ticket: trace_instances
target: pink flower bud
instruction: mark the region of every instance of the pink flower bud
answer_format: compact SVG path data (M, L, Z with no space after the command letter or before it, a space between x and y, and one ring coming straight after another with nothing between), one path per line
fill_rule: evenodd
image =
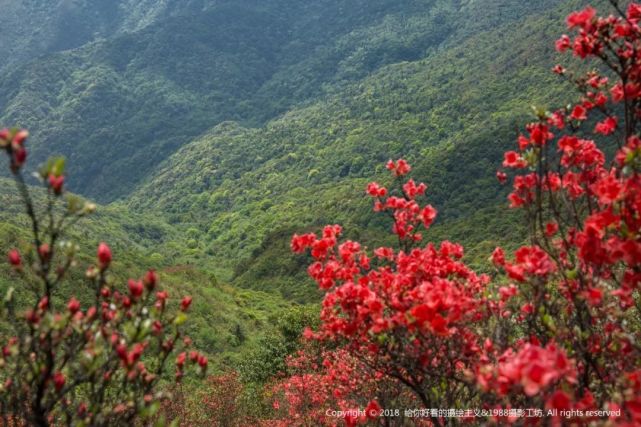
M192 297L190 296L186 296L182 299L181 304L181 309L182 311L186 311L190 306L192 302Z
M153 322L152 327L153 334L156 335L156 336L161 334L163 330L163 326L161 322L157 320Z
M74 297L72 297L67 306L68 309L71 314L73 315L79 311L80 309L80 302Z
M65 176L56 176L52 174L50 174L48 180L48 184L50 188L51 188L55 195L60 195L62 192L65 178L63 177Z
M40 258L44 261L48 261L50 258L51 254L51 250L49 245L45 243L43 245L42 243L38 249L38 251Z
M143 285L141 281L135 281L130 279L128 282L129 291L133 299L136 300L142 296L144 290Z
M185 352L183 352L179 354L176 359L176 365L180 368L182 368L184 365L186 360L186 356L187 356Z
M100 264L100 268L104 270L109 266L112 260L112 254L110 249L108 245L104 242L99 244L97 255L98 260Z
M154 270L149 270L145 275L143 279L143 284L144 282L145 287L148 291L152 291L155 287L157 282L157 276Z
M127 348L124 344L120 343L122 344L118 344L116 348L116 352L118 356L122 361L126 361L127 359Z
M206 369L208 364L208 360L206 356L202 355L199 355L198 360L198 364L202 369Z
M17 132L12 141L15 147L16 146L22 146L24 142L28 137L29 136L29 132L25 130L19 130L21 131Z
M22 262L21 257L19 251L14 249L15 250L11 250L8 254L8 259L10 264L14 267L20 267Z

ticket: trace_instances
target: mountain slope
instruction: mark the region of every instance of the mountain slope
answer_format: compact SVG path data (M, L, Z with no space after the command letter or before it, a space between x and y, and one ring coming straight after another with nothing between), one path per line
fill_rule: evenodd
M22 62L50 53L76 48L97 39L109 37L122 32L142 28L160 14L162 10L159 6L164 2L149 1L113 0L109 1L95 0L0 0L0 9L5 23L0 40L0 55L4 61L0 65L1 69L13 63Z
M70 187L103 201L120 199L113 209L163 217L183 233L179 246L195 262L213 263L208 267L245 286L279 289L285 296L307 301L313 292L295 290L304 261L276 260L273 256L286 257L286 241L293 232L332 222L344 223L350 235L373 245L384 221L372 214L362 189L370 179L386 180L383 164L388 158L407 157L415 167L415 176L430 183L429 197L441 212L439 230L488 216L505 194L492 177L504 149L514 141L516 125L528 115L530 103L552 104L565 89L549 71L555 59L552 41L563 29L561 17L584 2L544 0L529 2L488 0L458 1L428 0L325 0L310 3L298 0L181 2L154 2L159 11L143 25L82 46L10 67L0 77L0 118L29 127L34 132L30 144L35 161L54 151L70 157ZM479 248L493 240L494 229L480 227L468 240ZM130 4L130 16L140 16Z
M95 41L73 50L56 53L7 68L0 76L0 121L32 128L33 155L39 160L52 151L67 155L72 161L71 187L76 191L105 202L125 196L162 161L196 136L224 121L235 120L247 125L258 125L279 115L298 103L315 100L329 93L340 93L347 83L357 81L387 64L426 57L435 50L448 47L467 36L542 9L555 1L523 2L419 0L325 0L317 2L294 0L246 0L198 2L149 0L147 8L131 2L119 2L115 12L101 14L127 17L109 38L94 37ZM80 11L89 11L93 2L79 2ZM145 10L155 18L146 18Z
M98 206L97 211L81 221L65 236L65 240L78 245L78 265L72 269L69 279L61 281L60 288L56 289L54 303L64 305L71 294L84 301L93 301L94 290L84 277L85 267L95 263L95 249L100 241L108 241L115 256L110 270L110 278L125 291L128 278L141 277L149 267L156 269L162 284L174 301L182 295L191 295L195 299L190 314L189 333L198 348L210 354L215 367L236 363L239 357L253 347L261 334L269 333L273 328L272 317L288 309L292 304L275 295L235 288L217 280L213 272L205 269L208 263L200 261L200 266L194 265L195 256L186 241L188 234L169 226L153 216L131 213L121 208ZM30 241L26 215L15 190L14 182L0 178L0 202L3 220L0 224L0 246L4 252L10 248L19 248L24 255ZM0 266L0 294L3 298L9 288L14 288L15 299L20 310L33 304L33 296L25 280L14 273L5 261ZM42 206L44 199L42 191L32 189L35 195L36 206ZM0 333L6 333L5 325L0 321ZM0 161L0 167L6 167L5 161Z
M440 236L445 236L449 221L479 221L478 210L497 212L495 205L503 203L505 193L493 177L505 149L514 143L517 126L529 117L531 105L553 106L570 89L549 71L556 59L552 39L563 30L559 17L576 4L566 4L538 17L530 16L471 37L458 45L434 53L425 59L386 66L361 82L343 87L341 93L303 108L297 108L259 128L246 128L236 123L224 123L178 151L159 167L129 199L128 205L135 210L159 210L173 223L190 223L206 232L198 243L232 266L245 259L236 270L237 283L247 286L277 288L284 294L305 300L314 292L294 290L301 277L292 274L303 270L300 262L273 258L287 256L287 241L291 233L332 222L342 223L353 237L355 229L365 228L364 241L373 245L372 233L386 222L371 212L370 201L363 194L368 179L388 180L383 165L388 158L406 157L415 167L414 176L429 183L428 196L440 212ZM485 248L489 241L505 243L519 241L520 232L494 234L500 228L479 224L475 233L462 242ZM514 223L505 213L505 224Z

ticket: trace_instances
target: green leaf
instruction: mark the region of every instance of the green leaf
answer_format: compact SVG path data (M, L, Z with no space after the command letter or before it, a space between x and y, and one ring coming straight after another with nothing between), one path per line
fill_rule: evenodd
M57 177L63 175L65 170L65 165L66 161L64 157L60 156L51 157L40 167L39 173L42 179L47 179L51 174Z
M183 324L187 321L188 317L185 313L181 312L179 312L174 320L174 324L177 326L179 326Z
M84 208L84 204L82 200L77 196L67 193L67 212L71 214L75 214L79 212L80 210Z
M14 287L10 287L7 291L5 295L4 300L5 304L9 304L13 301L13 297L15 290L15 288Z

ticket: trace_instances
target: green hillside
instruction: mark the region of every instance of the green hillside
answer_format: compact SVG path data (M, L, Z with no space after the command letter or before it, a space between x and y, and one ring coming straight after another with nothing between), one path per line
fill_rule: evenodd
M12 20L29 20L33 25L8 31L1 48L19 50L0 70L0 120L31 129L30 149L33 165L52 153L65 154L69 161L69 184L76 192L107 204L73 236L83 243L87 261L97 241L108 240L122 255L123 278L153 266L165 274L170 284L203 295L219 318L203 307L194 330L201 344L211 352L233 351L229 331L264 331L259 323L286 304L276 293L296 302L317 301L318 293L305 276L305 260L289 254L288 239L295 232L339 221L350 236L373 246L386 222L374 216L362 189L370 179L386 180L384 161L403 156L415 166L415 175L429 184L428 195L441 214L430 238L460 240L469 247L468 261L483 270L490 247L523 240L515 218L500 209L505 193L493 177L503 150L513 142L517 125L530 111L530 104L553 105L568 89L548 71L556 60L551 41L564 29L560 16L584 2L475 0L471 1L413 0L325 0L312 3L290 0L98 2L89 0L71 2L4 2L4 11ZM22 224L10 192L4 192L2 237L6 247L23 238L18 229ZM11 280L4 275L0 280L6 287Z
M441 214L437 236L447 238L451 221L471 224L470 233L461 234L462 242L487 249L489 242L520 241L520 232L499 231L476 219L503 202L505 193L494 177L503 152L517 136L516 126L531 114L531 105L553 106L570 88L549 71L557 59L553 49L553 36L563 30L558 18L571 6L566 4L548 13L525 17L471 37L447 49L436 51L424 59L387 66L359 82L344 87L341 92L305 107L297 108L259 128L247 128L236 122L226 122L214 128L170 157L128 200L128 205L137 211L159 210L173 224L190 224L206 233L199 238L199 246L236 270L236 282L247 286L280 290L287 296L304 297L295 285L301 281L301 265L287 259L286 243L294 231L338 221L352 231L356 224L374 229L381 226L381 219L369 214L370 202L363 192L369 178L385 180L384 164L387 159L405 156L415 167L415 175L429 184L428 195ZM500 210L499 222L510 223L507 212Z
M148 26L173 16L197 13L212 7L219 2L215 0L174 0L168 1L144 0L0 0L0 8L5 23L0 41L0 54L3 59L0 69L16 63L24 62L56 52L77 48L89 43L140 30Z
M67 155L72 161L72 189L102 201L110 201L128 194L165 159L183 145L223 121L233 120L255 126L286 111L292 106L334 92L342 93L347 83L357 81L387 64L429 57L436 51L449 49L465 38L495 27L499 22L512 22L555 3L550 0L525 3L514 1L374 0L364 1L327 0L319 2L235 0L210 2L148 2L165 5L139 30L126 32L128 22L147 22L136 2L120 2L116 12L128 16L112 37L100 38L72 50L62 51L8 67L0 76L0 121L31 128L35 157L42 160L51 151ZM92 2L80 2L88 12Z
M88 265L95 264L95 250L100 241L109 242L114 254L114 262L111 270L113 278L125 288L127 279L141 277L149 267L156 269L164 287L174 299L188 294L194 297L194 305L190 316L189 333L197 346L212 356L214 369L238 362L240 356L254 348L259 335L271 333L274 327L274 316L287 310L291 304L272 294L234 288L218 280L214 272L206 269L207 263L195 265L184 234L149 215L133 214L117 208L98 206L95 213L80 221L65 239L79 246L78 264L69 280L62 282L60 292L63 304L72 294L91 302L93 290L84 278L84 270ZM0 225L0 246L5 249L14 247L26 249L29 243L27 219L11 181L0 178L0 203L4 220ZM32 303L32 295L4 261L0 266L0 295L4 295L11 286L15 289L15 298L20 307L25 307ZM42 192L36 191L36 205L43 206L44 198ZM4 325L0 324L0 333L4 332Z

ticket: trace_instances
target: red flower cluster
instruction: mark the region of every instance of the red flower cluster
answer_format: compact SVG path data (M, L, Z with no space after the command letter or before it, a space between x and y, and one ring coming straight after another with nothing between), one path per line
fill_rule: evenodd
M421 206L417 200L427 188L409 179L395 191L376 183L369 184L366 193L375 198L375 211L389 213L401 248L379 247L370 252L358 242L338 242L342 230L337 226L328 226L320 237L314 234L293 237L292 248L296 253L310 249L315 260L308 271L325 292L319 329L306 332L305 337L329 348L346 363L365 372L361 391L353 384L340 389L341 379L332 375L336 362L315 364L308 352L298 357L311 362L280 386L290 416L300 420L313 413L313 419L328 423L319 411L332 406L344 409L365 406L371 401L384 407L380 384L385 381L411 393L425 408L454 407L459 404L489 408L608 409L620 412L610 425L640 425L641 313L641 132L641 5L631 2L624 12L612 1L618 14L600 18L592 7L571 14L566 20L575 37L563 35L557 42L558 51L571 50L579 58L598 58L611 73L589 72L577 78L560 65L553 72L573 80L584 95L574 106L540 114L518 139L516 149L505 153L502 167L514 171L510 205L526 211L531 243L516 250L511 257L498 247L490 258L499 271L496 283L474 273L461 262L462 247L448 242L420 247L421 232L430 226L437 212L430 206ZM397 179L412 169L401 159L386 166ZM603 417L587 415L570 420L579 423L603 421ZM496 176L500 183L508 182L507 172L500 170ZM443 421L433 417L429 422L440 426ZM339 365L342 372L350 372L350 367ZM310 404L305 397L315 396Z
M510 348L498 358L497 365L489 365L480 368L478 378L479 384L486 390L492 390L504 396L514 392L519 393L523 392L527 396L534 396L556 385L559 381L563 380L570 384L575 384L577 372L571 361L567 357L564 351L558 348L555 344L551 343L544 347L526 342L516 353Z
M286 381L277 384L271 390L276 396L273 406L279 418L271 424L278 426L297 425L310 425L333 426L339 422L349 426L361 425L380 418L382 409L379 401L388 402L394 399L402 405L417 405L416 400L387 379L383 373L371 369L367 363L375 360L361 361L345 350L323 351L319 353L309 347L288 359L287 364L292 374ZM379 395L378 399L368 399L373 395Z
M530 135L519 137L517 151L508 152L503 166L516 171L510 196L511 206L525 209L530 220L532 245L516 250L514 263L507 262L503 250L497 249L492 258L495 265L504 270L508 278L518 283L518 291L502 298L497 306L502 318L521 324L526 334L543 342L553 339L575 362L569 377L552 367L521 375L518 361L531 356L537 360L536 366L544 367L545 354L532 344L519 344L499 358L492 370L482 372L479 378L485 389L515 403L514 385L518 383L529 397L563 378L563 391L550 389L545 406L619 408L623 414L615 421L632 425L641 421L636 403L627 399L635 386L616 380L621 375L632 375L640 369L641 351L634 343L641 339L640 324L628 320L639 317L641 278L641 141L638 136L641 113L641 5L632 2L624 13L600 18L591 7L568 16L568 27L576 31L574 39L564 34L557 42L558 51L572 50L579 58L597 58L613 73L606 75L593 71L573 79L584 96L573 108L539 115L538 121L526 127ZM600 120L593 129L583 129L583 136L592 130L596 136L607 137L602 145L614 147L614 137L619 145L611 161L595 140L579 137L575 133L598 115ZM557 72L567 76L568 71L559 66ZM530 172L522 173L523 167L529 167Z
M350 396L358 392L369 401L378 402L381 396L364 394L362 376L393 382L397 388L404 381L412 382L413 399L426 400L434 385L451 378L460 378L463 390L470 381L479 352L479 338L473 325L487 317L487 306L484 296L489 277L477 275L462 263L463 251L462 246L445 241L438 246L432 244L416 247L421 238L421 231L429 229L436 216L436 210L430 205L420 205L418 200L426 191L426 185L409 179L392 192L376 183L368 184L367 193L375 198L374 211L387 211L394 220L393 232L401 243L401 250L384 247L375 248L370 254L360 243L352 241L338 242L343 229L336 225L325 227L322 234L293 235L291 247L298 254L309 249L315 261L308 269L310 275L326 293L322 306L320 330L307 333L307 337L322 342L340 343L341 356L335 363L341 366L341 375L336 377L334 363L324 362L322 372L294 376L280 386L287 396L288 408L296 414L304 406L298 401L309 396L308 388L315 390L314 415L308 415L321 420L330 403L346 410L361 400L336 401L337 396ZM404 160L387 164L396 178L411 169ZM348 367L341 365L345 360L358 365L363 372L359 377L347 375ZM348 391L336 392L341 377L350 382ZM360 421L346 419L347 424Z
M392 171L395 176L399 177L408 174L411 170L410 165L403 159L396 160L398 161L389 160L386 166L388 170Z

